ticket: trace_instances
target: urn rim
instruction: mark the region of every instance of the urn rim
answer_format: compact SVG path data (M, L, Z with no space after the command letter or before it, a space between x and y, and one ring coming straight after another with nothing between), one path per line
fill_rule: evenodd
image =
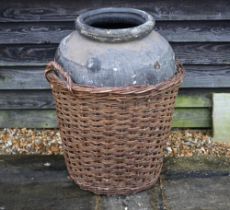
M122 8L111 7L107 8L102 8L88 11L80 14L76 20L75 25L80 34L88 38L99 41L104 42L122 42L129 41L141 38L148 35L152 31L155 24L154 18L148 13L144 11L138 9L128 8Z

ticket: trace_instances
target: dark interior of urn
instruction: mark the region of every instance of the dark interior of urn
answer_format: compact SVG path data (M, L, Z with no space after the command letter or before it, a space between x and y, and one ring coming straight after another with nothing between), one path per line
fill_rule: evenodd
M136 27L142 24L146 21L145 18L140 15L132 13L122 13L116 12L118 13L104 13L92 15L85 17L84 22L87 26L88 25L92 27L103 29L122 29L127 28Z

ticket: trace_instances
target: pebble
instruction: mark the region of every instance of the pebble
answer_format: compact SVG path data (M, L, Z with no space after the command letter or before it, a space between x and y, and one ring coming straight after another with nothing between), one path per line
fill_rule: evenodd
M6 147L11 147L13 143L9 140L6 144Z
M51 163L47 162L43 164L43 165L47 167L51 166Z
M166 149L165 149L168 154L171 154L172 152L172 148L170 147L166 147Z

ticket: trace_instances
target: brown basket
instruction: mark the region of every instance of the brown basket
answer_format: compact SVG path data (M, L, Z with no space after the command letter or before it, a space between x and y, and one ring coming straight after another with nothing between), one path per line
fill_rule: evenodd
M91 191L97 194L118 195L124 195L144 190L154 185L158 178L161 171L163 160L163 149L168 139L170 132L175 101L178 90L183 78L184 72L182 65L178 65L178 70L176 75L171 79L154 86L131 86L124 88L100 88L81 86L72 83L68 74L54 61L48 64L45 74L51 85L53 95L56 101L56 107L63 144L65 160L70 177L83 189ZM55 72L62 76L64 80L60 79Z

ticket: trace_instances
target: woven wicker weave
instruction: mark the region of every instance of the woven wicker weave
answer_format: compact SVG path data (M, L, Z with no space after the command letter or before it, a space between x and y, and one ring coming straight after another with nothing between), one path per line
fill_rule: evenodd
M53 94L56 101L57 114L63 143L64 153L66 163L70 177L83 189L91 191L97 194L118 195L124 195L140 191L149 188L154 185L158 178L160 173L163 161L163 149L168 139L170 133L172 118L176 96L184 75L184 71L181 65L178 65L178 70L176 75L172 79L154 86L132 86L124 88L97 88L81 86L72 83L70 77L54 61L48 64L46 71L46 76L51 85ZM56 76L55 71L62 75L63 80Z

